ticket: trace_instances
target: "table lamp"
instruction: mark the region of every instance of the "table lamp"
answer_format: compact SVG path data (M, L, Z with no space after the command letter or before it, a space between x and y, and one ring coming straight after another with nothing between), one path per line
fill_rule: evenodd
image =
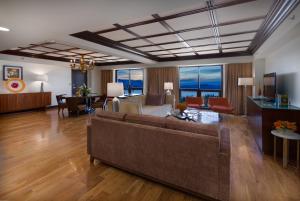
M245 78L238 78L238 86L244 86L244 115L247 115L247 86L252 86L254 81L255 80L251 77L247 77Z
M166 91L166 95L171 95L171 90L173 90L173 82L165 82L164 85L164 90L168 90Z
M123 83L107 83L107 96L110 97L114 97L112 101L112 108L113 112L119 112L119 106L120 102L118 98L118 96L120 96L124 95L124 90Z
M47 82L48 80L48 76L45 74L41 74L43 75L37 75L36 80L36 81L40 81L41 82L40 91L40 92L44 92L44 83L42 82Z

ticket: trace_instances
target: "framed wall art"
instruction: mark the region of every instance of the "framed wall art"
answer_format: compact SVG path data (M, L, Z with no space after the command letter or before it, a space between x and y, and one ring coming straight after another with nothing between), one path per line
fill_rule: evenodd
M3 68L3 80L16 79L24 80L23 79L23 67L17 66L4 65Z

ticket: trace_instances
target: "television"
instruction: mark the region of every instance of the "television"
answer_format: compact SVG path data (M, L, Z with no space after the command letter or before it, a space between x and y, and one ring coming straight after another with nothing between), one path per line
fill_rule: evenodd
M276 97L276 91L277 93L276 84L276 74L275 72L273 73L265 74L263 80L263 93L264 97L269 98L267 99L274 100Z

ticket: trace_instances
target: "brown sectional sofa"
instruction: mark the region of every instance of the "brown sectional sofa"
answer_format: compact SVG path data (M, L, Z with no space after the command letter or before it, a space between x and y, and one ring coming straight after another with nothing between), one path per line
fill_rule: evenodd
M92 162L95 158L105 163L170 186L187 192L208 200L229 200L230 186L230 138L228 129L220 128L215 125L208 125L186 122L167 118L142 115L106 112L100 111L96 116L92 118L91 123L88 127L87 146Z

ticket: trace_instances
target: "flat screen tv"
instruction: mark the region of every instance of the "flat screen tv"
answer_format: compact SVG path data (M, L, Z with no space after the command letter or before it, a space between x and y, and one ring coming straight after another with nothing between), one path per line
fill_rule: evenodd
M274 100L276 96L276 73L268 73L270 74L265 74L263 80L263 84L264 88L263 89L263 93L264 97Z

